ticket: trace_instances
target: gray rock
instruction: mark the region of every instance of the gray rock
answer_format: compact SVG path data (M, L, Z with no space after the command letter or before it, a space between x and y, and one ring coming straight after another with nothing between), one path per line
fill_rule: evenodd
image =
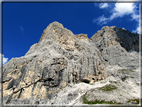
M102 59L100 55L101 54L97 48L96 49L94 44L93 48L87 36L87 35L82 34L78 35L75 36L71 31L63 27L63 25L57 22L53 22L45 29L43 33L39 42L30 47L29 51L23 57L11 59L8 63L3 66L4 70L3 74L3 78L5 78L3 85L4 85L4 96L10 95L12 96L11 101L12 99L41 98L47 98L52 99L57 92L58 92L71 83L76 83L81 82L84 77L96 76L97 78L101 78L101 74L97 73L100 72L102 73L106 71L104 71L104 64ZM108 76L104 75L103 78L104 79ZM12 90L14 86L14 91L12 91ZM23 89L25 90L23 91L19 91ZM11 80L7 78L12 78ZM24 102L27 103L29 102Z
M130 69L135 69L139 67L138 62L139 64L139 53L138 55L139 47L139 35L134 33L132 33L123 29L119 28L115 26L110 27L106 26L102 28L102 29L92 36L90 40L95 43L97 47L100 51L102 56L106 63L106 64L111 65L118 65L122 67L128 67ZM135 52L135 54L131 55L132 52Z
M89 40L86 34L81 34L75 35L69 30L63 27L63 25L57 22L53 22L44 30L39 42L31 46L27 53L23 56L19 58L13 58L7 63L3 67L3 97L4 103L19 104L55 104L56 95L60 92L67 86L70 84L75 84L79 83L83 81L92 84L98 81L105 80L109 76L113 76L120 79L124 81L133 75L128 73L124 74L117 72L116 74L109 72L104 68L110 65L117 65L121 67L126 67L130 69L135 69L139 67L138 62L139 59L138 54L138 43L139 39L136 34L134 34L116 27L104 27L99 31ZM58 104L69 104L73 99L78 97L80 95L76 92L74 93L70 93L62 100L58 99ZM138 77L136 75L134 78ZM126 36L128 39L127 41Z

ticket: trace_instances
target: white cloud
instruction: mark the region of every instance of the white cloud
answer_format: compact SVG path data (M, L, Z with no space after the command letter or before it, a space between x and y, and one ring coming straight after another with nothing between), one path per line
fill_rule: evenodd
M137 21L138 24L139 22L139 17L140 19L139 14L136 10L137 8L136 3L115 3L114 6L114 8L112 8L112 14L108 17L104 17L104 15L101 15L103 16L96 18L98 19L93 19L93 22L96 22L98 25L102 25L106 24L110 21L116 18L125 16L126 15L131 15L131 20L133 20ZM140 27L136 27L138 28L134 31L137 31L139 34L139 31Z
M8 59L9 58L4 57L4 55L0 53L0 67L2 62L1 58L3 57L3 64L7 63Z
M21 31L23 32L24 31L23 27L20 26Z
M94 18L93 22L98 22L96 23L100 25L107 24L109 18L105 18L103 14L102 16L101 16L96 19Z
M117 3L115 4L114 13L120 14L119 15L121 16L125 14L129 14L134 12L133 11L135 7L134 3Z
M104 8L108 8L109 7L108 3L100 3L99 8L104 9Z
M22 26L20 26L21 31L23 36L24 36L24 30Z
M138 24L135 30L131 31L135 33L140 33L140 28L139 24Z

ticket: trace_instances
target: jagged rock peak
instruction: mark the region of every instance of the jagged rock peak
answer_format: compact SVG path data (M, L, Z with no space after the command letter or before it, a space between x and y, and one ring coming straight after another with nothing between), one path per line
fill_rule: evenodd
M80 44L81 42L78 41L88 41L89 39L88 39L88 36L86 34L78 34L78 35L74 35L73 32L67 29L68 29L63 27L63 25L55 21L55 22L49 24L45 30L43 32L39 42L40 44L43 44L43 43L40 43L40 42L43 42L44 39L44 44L46 44L45 39L46 41L49 41L49 40L57 43L57 44L61 45L62 48L68 51L80 51L83 50L83 47L81 46L81 44Z
M131 49L138 50L138 44L139 38L134 34L127 31L114 26L112 27L105 26L99 31L89 40L86 34L81 34L75 35L69 30L63 27L63 25L57 22L52 22L54 23L49 24L45 30L44 30L39 42L31 46L29 50L24 57L17 58L13 58L7 63L3 67L3 71L2 75L3 79L2 81L3 87L3 102L8 104L9 103L13 103L13 104L17 103L32 104L38 103L42 104L53 103L52 100L53 100L59 104L63 102L67 103L71 100L65 97L66 100L61 100L59 97L56 101L55 99L63 89L71 84L74 84L84 82L91 84L100 81L104 80L110 76L114 76L114 71L110 72L110 69L105 69L109 66L116 65L120 67L130 68L131 69L135 69L139 67L138 61L139 62L137 51L130 53L127 51ZM118 78L125 80L127 77L124 75L119 74L115 76L119 76ZM70 94L69 94L68 97L75 96Z
M44 39L45 37L45 36L49 30L52 31L50 30L54 31L58 28L59 28L63 29L64 27L62 24L56 21L55 21L51 23L47 26L46 30L45 28L40 39L40 41Z
M60 23L56 21L55 21L51 23L47 26L46 30L47 29L49 29L56 26L56 27L63 28L65 27Z
M55 21L51 23L47 26L46 30L47 29L52 29L50 28L56 29L54 28L59 28L63 29L64 27L62 24L56 21Z
M73 32L65 28L64 27L62 24L56 21L54 21L54 22L49 24L45 30L43 32L39 42L41 42L43 39L50 38L49 35L52 34L56 35L53 40L56 41L56 39L58 43L59 39L61 39L62 35L63 37L65 33L66 35L66 37L64 38L70 39L72 38L73 39L77 38L83 41L89 40L87 34L78 34L74 35ZM71 35L71 38L70 37Z
M59 92L65 87L69 84L73 83L77 83L83 81L90 83L94 83L96 81L100 81L106 78L107 78L107 74L104 69L104 65L103 60L99 51L94 44L89 41L87 41L88 37L84 34L80 34L75 36L71 31L63 27L63 25L57 22L53 22L44 30L40 40L39 42L31 46L29 50L26 54L26 55L20 58L15 58L11 59L8 63L3 66L4 71L3 76L4 79L3 84L3 94L5 103L9 103L12 99L24 99L29 98L30 100L34 98L38 99L39 95L41 99L47 99L47 98L51 99Z
M85 40L89 41L87 40L89 40L87 34L76 34L75 36L79 39L84 41Z
M115 46L121 45L124 49L128 51L132 50L139 51L139 35L135 33L132 33L124 28L121 28L123 29L116 27L118 26L114 26L108 27L110 26L105 26L103 27L102 28L102 29L96 32L90 39L91 40L96 44L99 49L102 49L104 47L113 46L117 47Z

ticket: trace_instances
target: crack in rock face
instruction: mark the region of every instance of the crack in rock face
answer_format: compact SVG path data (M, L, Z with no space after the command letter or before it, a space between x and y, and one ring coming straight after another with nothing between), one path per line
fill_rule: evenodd
M120 67L128 68L133 70L139 67L138 63L139 59L138 54L139 49L138 46L139 40L138 35L130 32L124 29L119 28L114 26L110 27L106 26L96 33L89 39L86 34L73 34L73 32L67 29L61 24L55 21L47 26L47 27L43 32L39 41L39 42L31 46L27 53L22 57L17 58L13 58L7 63L3 67L2 79L3 91L3 103L8 104L46 104L50 102L60 93L63 89L71 84L78 84L84 82L91 85L99 81L105 80L110 76L118 77L125 82L129 76L120 73L116 74L110 71L105 67L116 65ZM72 94L74 93L68 93L68 100L73 100L74 98L78 98L78 93Z

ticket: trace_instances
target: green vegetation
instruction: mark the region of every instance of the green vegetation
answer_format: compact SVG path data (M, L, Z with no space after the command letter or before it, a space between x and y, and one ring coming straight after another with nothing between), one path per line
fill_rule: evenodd
M119 84L121 82L115 81L108 81L111 83Z
M101 100L97 100L97 99L93 101L88 101L86 97L86 93L84 96L82 96L83 103L86 104L116 104L116 102L114 101L109 101Z
M130 71L131 72L136 72L130 69L121 69L122 73L125 74L125 73Z
M140 85L142 85L142 83L135 83L139 86Z
M116 86L111 84L108 84L102 87L98 88L96 88L89 91L94 92L97 90L107 91L111 91L117 89L117 87ZM112 82L113 82L113 81L112 80ZM117 82L116 81L116 83L117 83Z
M121 69L121 71L128 71L128 69Z
M98 88L99 90L106 91L111 91L116 89L118 88L114 85L110 84L106 85L104 87Z
M122 104L120 102L112 101L98 100L97 99L93 101L88 101L86 95L82 96L83 103L86 104ZM139 104L139 99L131 99L126 102L128 103L137 104ZM142 99L141 100L142 102ZM134 102L135 102L136 103L134 103Z
M136 71L130 70L128 71L134 72Z
M88 101L87 98L88 97L87 92L86 94L82 96L83 103L86 104L119 104L121 103L117 103L114 101L109 101L101 100L97 100L97 99L93 101ZM107 91L111 91L115 89L116 89L118 88L114 85L108 84L109 85L105 85L105 86L100 88L92 89L91 92L95 92L97 90Z
M113 100L111 101L100 100L96 99L97 100L88 101L87 98L88 94L86 92L86 94L82 96L82 100L84 104L122 104L119 102L117 102ZM138 104L139 104L139 99L130 99L125 103ZM142 102L142 99L141 100Z

